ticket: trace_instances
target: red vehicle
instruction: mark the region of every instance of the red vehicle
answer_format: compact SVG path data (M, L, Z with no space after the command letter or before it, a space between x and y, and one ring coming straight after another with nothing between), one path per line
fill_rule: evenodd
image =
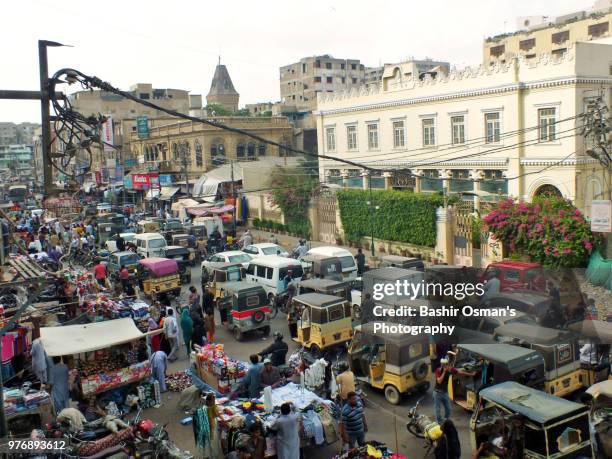
M546 278L542 266L537 263L507 260L499 262L496 262L489 265L484 273L482 280L488 279L489 273L494 269L498 274L497 276L500 281L500 291L519 290L527 290L546 291Z

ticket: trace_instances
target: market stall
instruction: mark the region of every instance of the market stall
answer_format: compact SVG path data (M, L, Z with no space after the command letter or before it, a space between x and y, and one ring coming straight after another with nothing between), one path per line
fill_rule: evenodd
M144 341L147 335L161 333L161 329L148 333L142 333L131 318L122 318L95 323L57 327L41 327L41 341L48 356L73 356L75 360L74 366L78 372L83 395L87 396L96 394L139 382L151 376L151 369Z
M220 393L226 394L237 389L242 379L246 374L247 364L233 359L224 352L222 344L216 344L212 343L201 347L197 346L195 354L195 367L196 373L200 379Z

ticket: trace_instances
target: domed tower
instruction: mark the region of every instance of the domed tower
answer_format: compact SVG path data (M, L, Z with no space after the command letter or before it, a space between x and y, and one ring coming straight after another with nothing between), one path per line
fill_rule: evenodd
M239 94L235 89L226 66L221 64L219 57L219 62L216 68L209 92L206 98L208 104L218 104L231 111L234 112L238 110L239 98Z

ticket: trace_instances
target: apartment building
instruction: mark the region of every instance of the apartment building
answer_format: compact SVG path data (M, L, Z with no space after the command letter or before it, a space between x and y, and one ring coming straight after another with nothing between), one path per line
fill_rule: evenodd
M321 180L351 187L394 188L428 192L445 190L450 193L469 192L477 200L509 195L529 200L537 195L554 193L571 199L589 215L592 199L600 199L609 192L608 174L597 161L586 154L581 129L581 115L591 97L602 93L609 106L612 83L609 66L612 61L612 45L578 41L562 55L543 54L534 59L516 58L494 64L422 77L407 76L400 65L385 68L382 85L330 95L322 92L318 98L317 123L319 152L364 164L376 169L377 173L367 174L361 169L328 159L319 161Z
M597 3L591 11L579 11L554 18L544 17L522 17L517 19L517 32L495 36L485 39L483 47L483 63L490 66L506 62L514 57L523 57L527 59L533 59L542 54L547 53L558 56L566 52L573 43L587 41L598 41L610 37L610 21L612 17L612 2L608 0Z
M10 172L16 176L21 175L25 176L30 174L34 165L33 162L33 150L31 145L20 144L18 145L0 145L0 172Z
M331 93L361 86L365 81L365 66L357 59L340 59L327 55L306 57L295 63L280 67L280 86L281 102L295 106L299 109L307 109L312 110L316 108L316 98L318 93Z
M39 124L26 122L22 123L0 122L0 145L32 144L35 130L40 126Z

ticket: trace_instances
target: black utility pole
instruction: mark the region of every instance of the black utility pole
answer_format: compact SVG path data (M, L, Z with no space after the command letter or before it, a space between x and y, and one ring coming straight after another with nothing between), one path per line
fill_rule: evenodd
M51 141L50 112L49 107L50 99L49 86L48 65L47 46L64 46L56 42L44 40L38 40L39 63L40 85L41 99L41 122L42 140L41 144L42 152L44 192L47 197L51 192L53 187L51 157L50 151L51 147Z

